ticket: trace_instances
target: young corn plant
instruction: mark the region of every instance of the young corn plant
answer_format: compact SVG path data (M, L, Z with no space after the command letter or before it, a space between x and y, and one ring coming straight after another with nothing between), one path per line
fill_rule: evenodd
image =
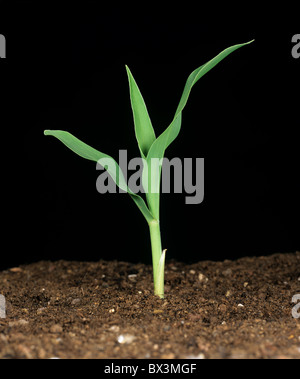
M181 130L182 112L187 102L192 88L198 81L201 78L227 56L238 49L254 41L249 42L235 45L226 49L215 57L192 72L187 79L185 86L172 122L159 137L156 137L143 97L131 72L127 66L126 67L129 83L131 104L132 108L136 137L141 156L147 165L147 170L143 170L142 181L144 187L148 189L146 192L146 202L137 194L132 192L130 188L128 187L123 174L119 166L113 158L91 147L78 139L68 132L59 130L45 130L44 134L56 137L71 150L83 158L97 162L103 159L108 159L114 163L114 170L110 164L104 167L118 187L129 194L145 218L149 226L152 254L154 289L154 294L164 299L164 271L166 251L162 249L160 226L160 195L159 191L161 179L161 165L154 169L151 165L152 158L161 162L169 145L175 140Z

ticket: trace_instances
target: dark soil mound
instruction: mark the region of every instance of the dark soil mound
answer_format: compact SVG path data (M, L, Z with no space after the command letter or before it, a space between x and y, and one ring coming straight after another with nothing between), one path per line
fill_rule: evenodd
M153 296L152 270L150 266L120 262L40 262L0 272L0 293L6 297L7 317L0 320L0 358L212 358L300 358L300 320L292 317L292 297L300 292L300 252L292 254L279 254L268 257L243 258L236 261L214 262L207 261L189 265L170 261L166 266L166 293L164 301Z

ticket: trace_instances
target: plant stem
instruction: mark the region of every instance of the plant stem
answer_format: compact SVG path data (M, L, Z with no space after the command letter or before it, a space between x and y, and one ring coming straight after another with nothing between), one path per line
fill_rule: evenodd
M153 272L154 286L154 294L159 296L160 298L164 298L164 277L163 270L159 275L159 264L162 253L161 237L159 221L157 220L153 220L149 222L149 223L152 253Z

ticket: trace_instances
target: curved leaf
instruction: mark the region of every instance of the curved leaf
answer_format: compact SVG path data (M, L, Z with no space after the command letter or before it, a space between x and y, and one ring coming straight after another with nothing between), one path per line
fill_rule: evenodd
M192 88L197 81L226 57L233 52L238 49L253 42L251 41L246 43L235 45L226 49L208 62L195 70L190 74L187 80L178 106L173 120L169 126L153 143L148 152L147 159L148 167L151 167L151 159L155 158L162 159L164 156L165 151L170 144L175 140L179 133L181 128L182 112L187 102ZM156 193L147 193L147 200L151 211L156 219L159 212L159 195ZM157 175L157 173L151 173L150 168L148 171L148 181L151 181L151 175ZM159 181L160 179L160 171L159 173Z
M208 62L195 70L191 73L187 80L184 88L183 93L181 98L173 120L169 127L154 141L149 151L148 156L162 158L164 153L164 152L169 145L173 142L178 135L180 130L181 124L181 119L176 121L176 118L180 116L186 104L190 94L192 88L197 82L203 76L231 53L240 48L253 42L254 40L249 42L241 44L235 45L226 49L219 54Z
M121 170L119 166L112 157L97 150L91 147L80 140L68 132L64 131L56 130L55 131L49 130L45 130L44 134L56 137L58 139L70 149L78 155L86 159L91 160L97 162L101 159L110 159L115 165L116 170L112 170L107 166L107 170L110 175L119 188L128 193L134 201L148 222L152 221L153 217L151 213L147 207L144 201L140 196L133 193L127 185L125 179Z

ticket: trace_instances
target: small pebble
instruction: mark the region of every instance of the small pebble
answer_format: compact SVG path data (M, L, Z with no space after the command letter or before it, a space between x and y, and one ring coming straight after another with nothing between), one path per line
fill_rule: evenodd
M171 353L166 353L168 354L163 354L161 357L161 359L174 359L175 358L175 354Z
M197 355L190 355L186 356L186 359L198 359L203 360L205 359L205 355L201 353Z
M9 322L9 326L11 327L18 326L24 326L30 323L29 322L29 321L23 319L19 319L21 320L13 321Z
M137 277L137 275L135 274L130 274L129 276L128 274L128 279L131 281L135 281Z
M129 344L133 342L136 338L136 337L130 334L121 334L123 335L119 335L117 339L118 343L123 344Z
M38 309L37 310L37 315L39 315L43 313L45 313L43 312L47 309L45 308L40 308Z
M208 280L208 279L204 274L200 273L199 272L198 278L200 282L204 282L203 281L207 282Z
M62 326L58 324L53 324L55 325L52 325L50 329L50 333L57 334L61 333L63 330Z
M80 304L81 300L80 298L75 298L77 299L72 300L71 304L73 305L77 305Z
M115 325L112 326L108 329L113 332L119 332L120 328L119 326Z
M231 276L233 272L232 271L230 268L226 270L221 273L225 276Z
M24 271L21 269L23 268L18 267L13 267L15 268L10 268L10 271L16 273Z

